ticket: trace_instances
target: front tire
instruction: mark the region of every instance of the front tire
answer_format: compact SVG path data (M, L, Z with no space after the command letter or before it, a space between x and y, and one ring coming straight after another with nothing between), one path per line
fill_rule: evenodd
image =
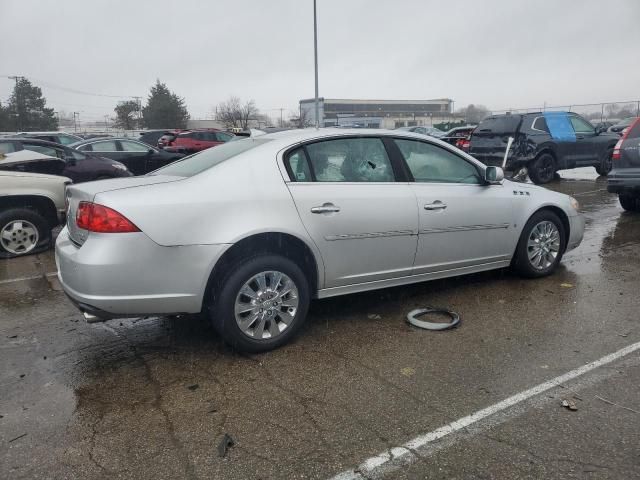
M535 184L546 184L553 180L557 167L554 157L548 153L542 153L528 165L528 172L531 179Z
M544 210L534 214L528 221L522 231L512 265L515 271L521 275L530 278L536 278L549 275L556 269L566 248L566 241L564 225L558 216L550 211Z
M619 199L620 203L624 210L632 212L636 212L640 211L640 196L631 194L623 194L619 194Z
M0 258L9 258L27 255L39 252L49 247L51 243L51 229L44 217L37 212L33 210L25 208L13 208L0 213Z
M212 298L209 313L214 327L227 343L237 350L250 353L264 352L280 347L292 339L299 331L305 322L310 300L309 283L299 266L283 256L266 254L244 260L229 270L222 282L215 282L210 293Z

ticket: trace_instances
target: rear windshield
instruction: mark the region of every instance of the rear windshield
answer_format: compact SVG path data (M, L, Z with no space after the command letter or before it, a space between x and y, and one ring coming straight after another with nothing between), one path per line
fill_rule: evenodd
M514 115L503 115L505 116L491 117L487 118L481 121L474 133L485 133L504 134L515 133L520 121L520 116Z
M201 152L184 158L151 173L151 175L165 175L186 177L190 177L197 174L244 152L259 146L272 140L266 139L247 138L242 140L227 143L207 149Z

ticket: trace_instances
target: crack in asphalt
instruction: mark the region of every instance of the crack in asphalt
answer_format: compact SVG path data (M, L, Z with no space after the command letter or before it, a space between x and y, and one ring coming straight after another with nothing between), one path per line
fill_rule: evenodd
M159 381L154 377L150 366L144 355L140 353L135 345L129 341L126 335L121 334L109 325L104 324L104 328L123 340L123 341L131 351L133 355L142 365L145 371L145 375L153 389L154 397L152 402L152 406L161 413L164 419L166 431L185 472L185 478L192 480L197 480L194 464L190 461L188 453L184 445L177 436L173 422L167 409L163 406L162 397L162 387Z

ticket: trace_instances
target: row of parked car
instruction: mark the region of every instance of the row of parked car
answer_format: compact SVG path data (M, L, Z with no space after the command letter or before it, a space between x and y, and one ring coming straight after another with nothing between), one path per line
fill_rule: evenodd
M98 135L85 138L65 132L36 132L20 133L0 138L0 259L35 253L51 246L51 230L62 222L65 214L64 191L67 184L144 175L182 158L186 155L219 145L234 138L233 134L211 129L203 130L144 132L139 139Z
M607 175L613 167L614 148L620 137L639 117L628 118L614 125L602 123L595 126L579 115L571 112L536 112L534 113L493 115L485 118L476 126L465 126L456 128L446 133L435 133L427 127L404 127L399 129L436 137L451 144L472 155L486 165L500 166L506 170L515 173L526 170L530 179L537 184L546 184L555 178L556 171L589 166L594 167L600 175Z

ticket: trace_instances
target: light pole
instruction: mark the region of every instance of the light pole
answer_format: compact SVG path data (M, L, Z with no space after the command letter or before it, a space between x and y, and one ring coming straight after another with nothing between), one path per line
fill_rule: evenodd
M77 120L75 119L79 118L80 113L78 112L73 112L74 118L74 132L77 132Z
M314 10L314 50L315 72L315 108L316 128L318 129L320 125L319 112L319 100L318 77L318 61L317 38L317 19L316 4L316 0L314 0L313 4Z

